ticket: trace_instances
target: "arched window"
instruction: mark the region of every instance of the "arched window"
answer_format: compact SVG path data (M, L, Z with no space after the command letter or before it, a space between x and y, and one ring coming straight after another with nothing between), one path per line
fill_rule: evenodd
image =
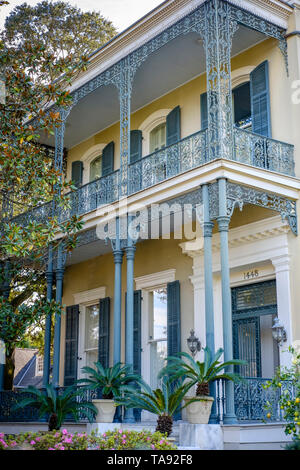
M95 158L94 159L90 164L89 174L89 178L90 182L95 180L101 177L102 175L102 155L100 155Z
M154 128L150 133L149 151L152 153L166 146L166 122L163 122Z

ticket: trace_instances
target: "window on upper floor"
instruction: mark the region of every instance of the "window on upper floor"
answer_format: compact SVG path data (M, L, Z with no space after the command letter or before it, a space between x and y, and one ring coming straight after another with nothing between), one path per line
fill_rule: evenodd
M235 126L241 128L251 130L252 126L251 104L250 87L250 82L246 82L234 88L232 92L233 98L234 122Z
M269 80L269 68L268 61L264 61L250 72L247 79L237 86L232 90L233 100L234 125L237 127L247 129L262 136L271 137L271 120L270 103ZM204 131L208 126L208 113L207 92L200 95L201 113L201 127Z
M98 155L90 164L89 175L89 180L90 182L95 180L101 177L102 175L102 155Z
M165 147L166 145L166 122L160 124L153 129L150 133L150 137L149 148L150 154Z

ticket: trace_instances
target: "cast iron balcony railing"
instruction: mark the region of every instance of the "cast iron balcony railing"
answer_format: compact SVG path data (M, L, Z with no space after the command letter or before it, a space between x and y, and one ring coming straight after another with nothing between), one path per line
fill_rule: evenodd
M272 388L264 388L263 386L272 379L262 378L249 378L247 377L234 385L234 395L235 413L238 421L275 421L279 422L283 421L283 415L279 403L280 396L287 390L290 396L294 396L295 392L292 383L288 381L282 382L281 390L274 391ZM225 409L225 389L224 380L218 380L216 390L217 410L218 420L222 422ZM271 418L267 418L267 415L270 411L265 408L268 403L271 404Z
M170 178L208 163L208 134L207 129L193 134L136 161L128 166L128 194L131 195L137 192L156 185ZM233 160L242 163L294 177L294 146L238 128L234 128L234 145ZM65 221L73 215L84 215L104 205L112 203L119 199L120 177L120 171L117 170L108 175L86 184L70 194L69 207L58 212L61 221ZM23 225L32 220L43 222L52 216L52 203L49 202L17 216L12 220L17 223Z
M207 153L207 131L203 130L183 139L176 143L154 152L132 164L129 165L128 176L128 181L129 195L155 185L167 179L202 165L206 163Z
M243 129L235 128L234 131L234 157L236 161L256 167L262 168L291 176L294 176L294 146L280 141L265 137Z

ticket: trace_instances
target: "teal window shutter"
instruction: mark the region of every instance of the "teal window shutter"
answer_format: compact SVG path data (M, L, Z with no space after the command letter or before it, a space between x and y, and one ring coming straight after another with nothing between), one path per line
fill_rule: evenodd
M100 362L104 368L109 367L109 354L110 332L110 298L108 297L100 300L99 313L99 329L98 352L98 362Z
M168 357L176 353L181 351L181 326L180 290L180 285L179 281L175 281L167 284L167 331L168 353Z
M74 183L76 187L80 187L82 185L83 167L83 162L81 161L75 161L73 162L72 163L72 171L71 178Z
M207 92L206 92L200 95L200 101L201 119L201 130L208 128L208 109L207 96Z
M180 285L179 281L175 281L167 284L167 344L168 356L172 356L177 353L181 351L181 320ZM174 420L181 420L181 411L177 410L174 414Z
M66 323L65 346L65 356L64 379L64 386L68 386L74 384L77 379L78 353L78 339L79 317L79 305L74 305L66 308Z
M141 290L137 290L139 291L134 291L134 329L133 333L134 339L133 370L135 374L141 375L141 349L142 351L141 344L141 308L142 294ZM134 407L133 411L136 423L137 422L141 421L141 410ZM127 313L126 311L127 299L127 293L125 293L125 317ZM126 330L125 332L125 339L126 337ZM126 326L126 320L125 323Z
M181 136L181 125L180 121L181 121L180 117L181 115L180 106L176 106L167 116L166 121L166 146L176 143L180 140Z
M114 142L110 142L103 150L102 155L102 176L106 176L114 171Z
M270 106L269 79L269 70L268 61L265 61L255 68L250 75L251 110L252 120L252 128L253 132L267 137L271 137L271 129Z
M142 131L138 130L132 130L130 133L130 163L133 163L142 158Z

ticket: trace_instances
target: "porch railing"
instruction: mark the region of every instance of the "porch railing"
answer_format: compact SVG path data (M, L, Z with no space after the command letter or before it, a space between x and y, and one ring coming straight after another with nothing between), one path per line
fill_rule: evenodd
M47 422L49 417L45 416L40 419L37 407L27 406L14 410L15 405L28 397L31 397L32 395L20 389L17 389L13 391L0 391L0 422ZM86 401L91 402L93 398L96 398L96 392L90 391L78 386L78 388L82 389L82 394L78 395L77 400L78 402L82 402ZM79 422L87 422L88 420L85 414L79 413ZM66 421L74 422L74 417L71 415L67 417ZM60 387L57 393L62 394L66 387ZM91 415L94 413L90 411Z
M155 152L141 159L134 163L129 165L128 174L128 187L129 195L155 185L167 179L202 165L207 162L207 130L203 130L183 139L176 143Z
M281 390L276 392L271 389L264 389L263 386L271 379L263 378L246 378L244 381L234 385L235 405L235 411L238 422L251 422L264 421L283 422L283 416L279 404L280 394L284 393L287 389L292 397L294 393L293 385L289 382L282 382ZM21 408L16 411L13 408L16 403L21 401L29 395L25 392L18 390L13 391L0 391L0 422L28 422L47 421L47 417L39 418L38 411L35 407L29 406ZM222 423L225 411L225 391L224 380L218 380L216 388L216 400L218 421ZM97 398L97 392L93 391L83 390L83 394L78 397L78 401L91 401L93 398ZM271 418L267 418L268 411L264 408L268 401L272 406ZM81 422L87 422L87 419L83 414L78 417ZM74 421L73 417L69 416L66 421ZM64 387L60 387L59 393L63 393Z
M195 133L175 143L138 160L128 166L128 194L130 195L155 185L170 178L203 165L209 161L208 154L208 129ZM292 145L259 135L243 129L234 128L234 145L233 160L256 167L292 176L294 175L294 149ZM61 222L67 220L74 215L84 215L106 204L113 203L119 199L120 171L117 170L110 174L84 185L69 195L69 207L63 210L57 209ZM52 215L52 201L19 215L12 220L23 226L33 220L43 222Z
M279 401L281 394L288 390L292 397L294 393L293 385L287 381L282 383L281 390L274 391L274 390L270 388L266 389L262 387L271 379L263 378L246 378L242 381L234 385L234 395L235 413L238 421L264 421L268 422L273 421L278 422L283 421L283 415L279 405ZM219 422L222 422L225 411L225 384L224 380L219 380L216 387L217 413ZM271 405L271 411L266 409L265 407L269 402ZM271 418L267 418L268 412L271 412Z
M234 131L234 157L236 161L247 164L252 166L266 169L291 176L294 176L294 146L280 141L265 137L243 129L235 128Z

